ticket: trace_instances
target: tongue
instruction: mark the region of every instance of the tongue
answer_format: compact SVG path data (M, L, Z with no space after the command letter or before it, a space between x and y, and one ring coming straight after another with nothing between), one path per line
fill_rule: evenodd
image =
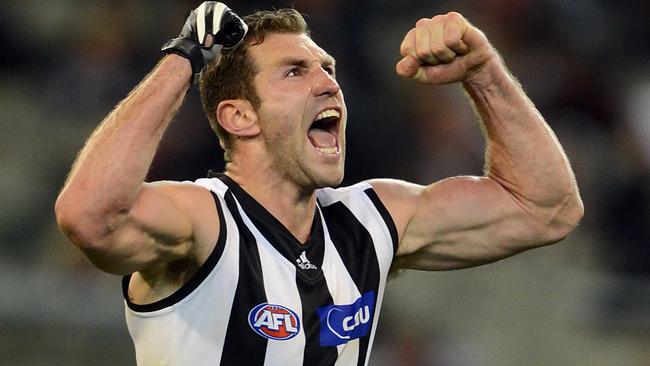
M336 139L334 135L324 130L316 128L313 128L308 131L308 136L311 142L314 146L322 148L335 147L336 145Z

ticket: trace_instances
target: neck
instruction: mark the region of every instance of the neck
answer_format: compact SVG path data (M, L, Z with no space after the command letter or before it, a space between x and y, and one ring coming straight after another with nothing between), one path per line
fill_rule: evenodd
M229 162L226 166L226 175L236 182L250 195L277 219L302 243L306 242L310 233L316 206L316 195L313 189L303 189L293 182L278 174L276 170L266 166L261 162L247 167L235 162Z

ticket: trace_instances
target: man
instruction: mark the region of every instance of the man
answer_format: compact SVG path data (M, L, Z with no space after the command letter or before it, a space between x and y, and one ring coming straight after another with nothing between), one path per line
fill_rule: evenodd
M476 266L561 240L576 226L584 212L571 167L554 135L482 33L456 12L421 20L404 37L397 74L428 85L461 82L480 116L487 141L485 176L452 178L425 187L397 180L377 179L334 190L343 178L347 113L343 95L336 79L334 59L310 39L303 17L293 10L260 12L245 18L246 26L221 3L205 2L191 13L180 36L162 47L169 52L139 86L106 117L79 155L55 207L61 230L101 269L124 276L127 322L135 344L138 364L362 365L368 362L389 267L438 271ZM162 135L183 100L193 78L202 68L201 89L204 107L226 153L226 173L195 182L143 182ZM212 61L223 47L227 48L218 63Z

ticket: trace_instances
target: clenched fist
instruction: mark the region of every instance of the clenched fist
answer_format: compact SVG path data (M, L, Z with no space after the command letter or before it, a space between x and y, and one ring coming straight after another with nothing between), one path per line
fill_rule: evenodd
M216 1L204 1L200 6L190 12L179 36L169 40L163 45L162 50L169 53L174 53L190 60L193 76L197 76L206 64L217 59L222 49L235 48L244 38L248 29L246 23L224 4Z
M497 54L488 41L484 34L470 23L459 13L451 12L445 15L438 15L431 18L424 18L419 20L414 28L407 33L400 47L400 51L403 58L397 63L396 68L397 74L426 84L444 84L466 80L470 76L479 70L488 60L498 58Z

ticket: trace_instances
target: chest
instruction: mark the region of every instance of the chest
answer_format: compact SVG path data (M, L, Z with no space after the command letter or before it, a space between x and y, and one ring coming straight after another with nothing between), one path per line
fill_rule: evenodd
M339 213L332 219L328 219L331 212L324 210L317 215L309 241L302 246L281 230L241 211L235 219L240 243L240 263L237 296L242 302L235 308L248 309L238 316L259 336L276 341L289 340L300 335L311 342L323 347L339 346L352 340L368 337L374 321L381 285L383 281L381 264L375 249L377 238L351 218L346 218Z

